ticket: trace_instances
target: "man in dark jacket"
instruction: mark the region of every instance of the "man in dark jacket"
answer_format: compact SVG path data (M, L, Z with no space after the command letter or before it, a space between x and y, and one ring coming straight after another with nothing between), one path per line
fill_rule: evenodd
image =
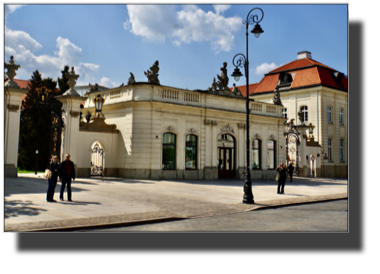
M71 178L74 182L75 178L75 171L74 164L70 159L70 154L66 154L65 157L65 161L62 162L60 166L60 175L59 175L61 183L60 196L60 200L63 201L63 196L66 184L67 184L67 189L68 201L72 201L71 196Z
M288 172L290 177L290 182L292 182L294 168L291 162L288 168Z

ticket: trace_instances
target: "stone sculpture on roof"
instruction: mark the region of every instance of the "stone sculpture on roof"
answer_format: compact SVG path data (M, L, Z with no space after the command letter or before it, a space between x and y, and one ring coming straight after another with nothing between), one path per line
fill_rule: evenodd
M220 91L221 90L229 90L228 85L229 79L227 75L227 71L226 66L227 68L227 64L226 62L223 63L223 67L219 69L222 71L220 77L218 74L217 76L219 80L218 79L217 85Z
M158 78L159 65L159 61L157 60L150 69L146 72L144 72L145 76L148 78L148 82L154 84L160 84L160 82Z
M240 89L236 87L236 86L235 82L233 85L233 88L231 92L235 95L235 97L245 98L244 97L242 94Z
M132 72L130 72L131 76L129 77L127 85L128 84L129 85L135 83L135 78Z
M274 95L273 102L275 105L282 105L282 101L281 103L279 88L277 86L274 91Z
M220 68L222 74L218 75L217 74L218 79L217 83L214 78L212 85L207 89L208 93L213 93L219 95L234 97L238 97L236 96L240 94L239 93L233 92L231 92L228 86L229 79L227 75L227 71L226 66L227 68L227 64L225 61L222 68Z

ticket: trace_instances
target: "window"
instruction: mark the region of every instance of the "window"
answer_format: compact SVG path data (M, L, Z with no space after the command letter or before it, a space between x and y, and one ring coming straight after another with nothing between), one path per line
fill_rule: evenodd
M332 150L332 139L328 139L328 159L331 163L333 161Z
M193 135L187 135L186 138L185 158L185 169L188 169L193 170L197 169L197 136Z
M267 163L268 169L273 169L275 168L275 164L276 160L275 157L276 151L275 146L276 148L276 142L273 140L269 140L267 144Z
M342 126L344 124L343 119L343 109L340 109L340 117L339 115L340 119L339 117L340 123Z
M344 147L344 141L342 138L340 141L340 161L343 162L344 162L344 153L343 155L344 149L343 149Z
M286 72L284 72L280 74L279 78L280 82L279 85L289 85L291 84L293 79L292 80L292 75Z
M301 109L301 122L307 122L308 120L308 107L306 106L302 106Z
M261 140L255 139L254 141L253 139L252 150L252 169L261 169Z
M282 110L282 114L283 118L287 118L287 108L283 108Z
M163 136L163 158L162 169L167 170L173 170L175 169L176 147L176 135L171 133L164 133Z
M327 117L328 123L332 123L332 109L329 105L327 108Z

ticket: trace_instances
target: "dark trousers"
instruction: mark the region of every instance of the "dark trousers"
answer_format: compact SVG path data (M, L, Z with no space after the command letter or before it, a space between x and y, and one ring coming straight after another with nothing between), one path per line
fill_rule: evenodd
M277 194L278 193L279 193L283 194L284 192L285 180L280 179L278 182ZM281 186L281 190L280 192L280 188Z
M293 174L294 173L289 173L290 180L292 183Z
M60 193L60 199L63 199L64 189L65 191L65 187L67 184L67 192L68 200L71 200L71 178L69 177L64 176L62 179Z
M49 201L53 200L54 196L55 189L57 182L57 178L53 179L48 179L48 185L47 196L46 200Z

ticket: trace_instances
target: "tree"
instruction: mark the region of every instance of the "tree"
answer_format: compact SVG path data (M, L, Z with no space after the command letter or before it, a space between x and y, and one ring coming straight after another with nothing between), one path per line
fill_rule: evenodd
M66 64L63 71L61 71L62 75L62 78L59 78L58 76L59 93L57 94L61 95L69 89L69 85L67 84L68 80L66 76L66 73L69 72L69 66L67 65Z
M37 69L32 75L28 88L29 90L25 98L22 103L22 112L20 126L19 155L18 165L21 169L34 170L35 168L37 158L36 151L38 149L38 170L44 170L49 163L51 157L50 153L51 137L51 112L54 111L57 115L61 116L61 108L62 104L54 98L59 92L56 88L57 82L49 78L42 80L41 75Z

